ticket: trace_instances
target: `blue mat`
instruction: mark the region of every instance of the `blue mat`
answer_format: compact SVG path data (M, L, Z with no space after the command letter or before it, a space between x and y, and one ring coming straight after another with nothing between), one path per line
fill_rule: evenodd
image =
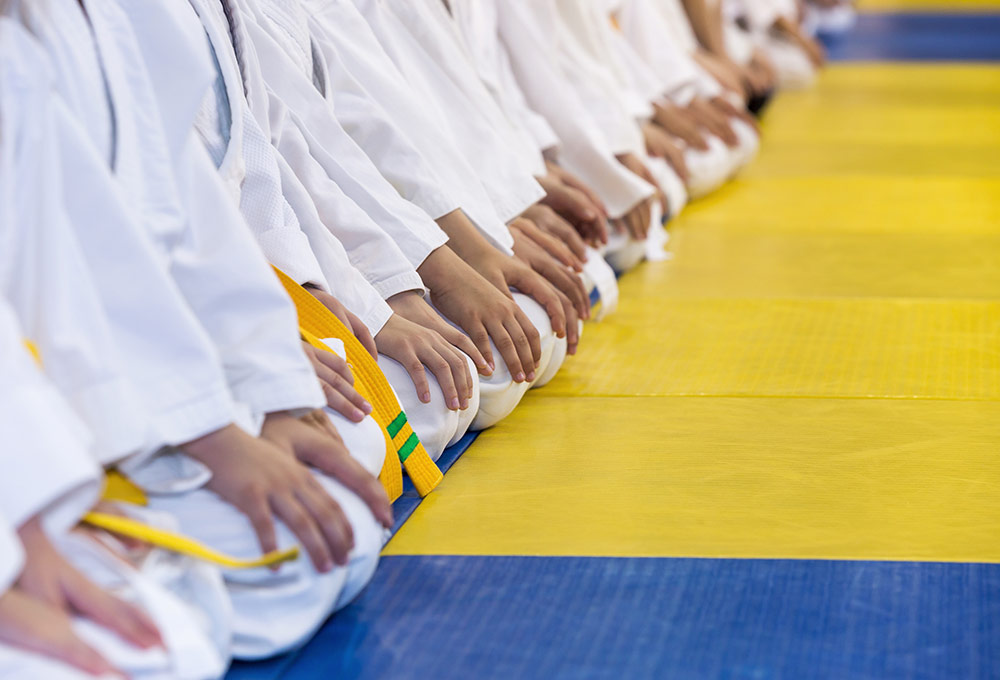
M1000 565L829 561L523 557L385 557L370 587L357 602L329 622L306 649L271 667L237 667L230 676L239 680L283 678L596 680L713 678L850 680L941 679L972 680L1000 678Z
M857 25L844 37L825 40L831 60L972 61L1000 61L1000 14L975 13L951 14L923 13L869 13L859 15Z

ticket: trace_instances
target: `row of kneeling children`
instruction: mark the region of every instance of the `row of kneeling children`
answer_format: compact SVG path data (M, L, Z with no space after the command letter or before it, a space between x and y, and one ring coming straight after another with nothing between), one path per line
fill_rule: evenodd
M616 274L664 254L665 225L692 198L712 192L752 159L760 143L756 115L776 89L808 84L824 57L797 5L788 0L4 0L0 22L0 433L0 677L57 679L92 676L195 679L221 677L232 660L266 658L299 646L370 582L393 521L392 505L407 477L425 495L441 478L435 462L446 447L509 416L528 389L544 386L579 347L584 320L613 312L617 302ZM807 16L850 11L828 0Z

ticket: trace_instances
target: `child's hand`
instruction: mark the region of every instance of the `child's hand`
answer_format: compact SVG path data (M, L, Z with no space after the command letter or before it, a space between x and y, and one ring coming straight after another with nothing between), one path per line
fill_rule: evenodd
M420 266L419 272L430 290L433 303L444 316L458 326L469 336L488 364L492 373L496 366L490 344L492 340L516 383L534 379L534 371L540 358L540 340L537 330L513 300L503 274L484 264L490 271L490 278L479 265L471 265L456 255L449 247L438 250ZM476 260L486 264L492 256L506 257L488 245Z
M541 203L550 208L571 224L587 242L595 246L607 242L607 213L603 203L598 202L591 191L578 188L583 184L573 177L571 181L578 184L572 184L562 179L563 175L550 170L548 175L536 178L546 191L546 196ZM526 212L527 217L534 219L534 217ZM550 168L558 167L550 164ZM539 206L535 205L531 210Z
M372 356L377 359L377 351L374 340L367 326L332 295L311 285L305 285L306 289L340 320L352 333Z
M377 520L387 528L391 528L393 524L392 510L385 491L381 484L354 459L338 435L331 436L286 413L267 414L262 428L261 437L294 456L300 463L314 467L321 472L338 481L361 498L368 506Z
M564 266L574 270L578 273L582 272L586 259L586 244L573 227L550 206L539 203L532 206L523 213L524 220L516 220L525 228L527 235ZM510 226L513 230L514 223Z
M515 255L545 279L555 290L563 307L563 312L566 319L566 334L569 354L575 354L579 339L579 309L584 305L588 305L587 296L580 277L561 265L520 229L513 227Z
M235 425L230 425L181 447L190 455L205 464L213 472L208 488L246 515L258 537L261 549L265 553L278 549L274 523L275 516L281 519L302 544L319 572L329 572L335 564L345 565L354 543L352 528L339 506L327 493L309 470L292 455L271 443L251 436Z
M15 587L0 595L0 643L52 658L93 676L102 677L108 675L125 678L124 674L117 670L96 651L81 640L73 630L69 613L65 610L52 606L32 597Z
M689 183L690 176L682 150L671 136L661 127L654 123L648 123L643 126L643 132L647 151L650 156L664 159L673 169L685 184Z
M472 393L471 377L463 354L437 332L408 320L397 314L393 314L375 338L380 352L400 363L410 376L419 399L422 403L430 403L431 395L426 370L430 370L437 380L449 409L456 410L468 408Z
M155 624L142 610L109 594L91 582L70 564L55 548L49 540L40 521L36 518L24 524L18 532L25 551L25 565L17 584L19 590L65 616L76 615L86 618L114 632L123 639L144 650L163 644Z
M372 411L372 407L358 392L354 387L354 377L349 366L345 360L333 352L317 349L303 341L303 349L310 361L319 380L329 407L353 422L360 422Z
M669 207L666 196L658 182L644 162L632 152L617 155L619 162L636 175L651 185L657 190L654 199L660 203L664 214L669 214ZM646 213L643 227L642 228L641 236L637 237L634 234L633 237L643 241L648 233L651 207L647 205Z

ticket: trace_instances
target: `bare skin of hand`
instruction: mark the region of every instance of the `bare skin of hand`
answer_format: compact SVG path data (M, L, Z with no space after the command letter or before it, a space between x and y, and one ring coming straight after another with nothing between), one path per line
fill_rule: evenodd
M759 125L755 117L744 107L738 107L724 97L716 97L708 101L712 107L721 114L729 118L735 118L742 121L753 128L759 135Z
M567 320L567 341L569 354L575 354L579 342L578 323L580 316L580 310L590 305L579 276L562 266L521 230L515 227L511 229L514 236L514 247L515 255L523 260L549 282L558 292Z
M689 173L682 150L665 130L655 123L650 122L642 126L647 150L650 156L664 159L677 174L685 184L689 181Z
M577 190L585 194L588 199L599 211L602 218L607 219L608 215L608 211L606 206L602 200L587 183L552 160L546 160L546 165L549 175L559 180L564 184Z
M769 81L764 73L751 62L740 69L740 76L749 91L755 96L761 96L773 88L773 86Z
M426 371L430 371L435 377L441 389L449 410L467 409L472 392L471 379L464 357L460 351L437 332L408 320L394 313L376 337L376 342L380 352L400 363L410 376L419 400L424 403L431 403L431 393Z
M291 454L302 464L315 468L326 475L338 481L364 501L378 521L388 529L393 525L392 509L383 486L377 479L366 471L350 454L336 430L331 424L330 430L320 431L288 413L278 412L266 415L260 437Z
M372 407L358 392L354 387L355 379L349 365L345 360L333 352L318 349L303 341L303 350L309 359L319 380L329 407L353 422L360 422L372 412Z
M751 94L760 94L749 89L743 79L741 69L732 62L699 48L694 54L695 60L704 68L725 88L738 94L742 100L746 101Z
M688 105L688 109L698 120L701 125L714 135L722 139L725 144L731 148L738 146L739 140L727 117L716 109L705 99L696 96Z
M491 374L492 370L480 351L468 336L445 321L425 300L422 295L414 291L399 293L386 301L396 314L411 322L438 333L450 344L472 359L479 372L487 376ZM473 377L469 373L467 366L463 360L461 369L455 377L456 386L466 381L469 386L468 398L471 398Z
M537 179L546 191L546 196L541 203L551 208L565 220L574 226L583 240L595 247L607 242L607 210L588 187L571 175L550 163L550 173Z
M336 440L341 440L340 435L330 419L323 410L319 409L308 412L299 418L303 423Z
M71 616L64 609L50 605L26 594L17 588L13 588L0 595L0 643L57 660L82 672L97 677L108 675L125 678L125 674L115 668L100 654L80 639L73 630Z
M389 299L390 306L404 310L405 314L396 313L376 337L380 350L403 365L412 378L419 397L425 404L430 402L430 393L426 370L430 370L437 380L449 409L454 410L467 409L473 393L472 379L465 357L452 341L437 330L440 326L451 337L461 334L442 320L417 294L404 293ZM479 354L469 339L463 337L460 342ZM411 316L423 322L409 320Z
M502 253L483 239L469 223L468 228L447 231L449 238L448 247L462 260L506 297L513 300L510 290L514 289L534 299L544 309L550 320L553 332L559 337L565 337L565 318L561 303L554 289L528 266L516 258ZM453 276L460 268L442 271L442 267L438 266L426 273L437 281L433 286L426 277L425 283L431 291L434 304L448 318L468 332L468 328L448 313L438 301L441 292L434 289L437 284L448 286L447 274L452 274L448 292L451 297L456 296L455 284L473 284L468 278ZM538 332L518 307L516 319L529 342L533 364L521 353L521 366L525 373L533 373L540 360L541 352ZM417 271L424 277L426 261ZM506 360L508 355L497 345ZM477 337L469 333L475 342Z
M16 585L18 591L51 609L55 616L61 617L68 624L71 616L81 616L115 633L124 640L141 649L148 649L163 645L162 638L151 618L139 608L109 594L91 582L62 557L49 540L40 521L36 518L27 522L19 529L18 534L25 551L25 565ZM84 651L61 633L57 638L78 652ZM100 660L100 656L86 655L92 661Z
M575 317L587 319L589 315L589 297L577 271L567 267L555 258L543 243L550 238L532 222L522 218L512 223L511 230L515 240L515 256L526 262L567 298L575 312ZM577 326L576 319L571 320L567 314L567 332ZM567 301L563 301L564 309Z
M625 153L616 157L625 167L655 188L657 193L653 198L660 202L664 214L669 214L670 208L666 196L658 182L645 163L633 153Z
M751 72L755 73L760 80L761 85L765 91L773 90L777 84L777 69L772 61L762 49L756 48L753 53L748 67Z
M181 446L187 453L207 466L212 473L212 478L207 487L244 514L253 526L263 553L277 550L275 518L281 519L304 547L317 571L325 573L333 569L335 564L345 565L354 543L353 530L339 506L327 493L307 467L296 459L294 455L266 440L253 437L233 424Z
M702 151L708 150L709 146L706 137L699 127L695 119L685 110L671 103L654 103L654 122L670 134L680 139L690 148Z
M651 204L653 199L647 199L639 203L631 209L620 218L612 220L613 226L621 233L626 233L634 240L645 240L648 234L651 218Z
M612 224L620 231L624 231L634 240L646 240L650 226L653 201L658 200L663 194L658 184L654 181L650 182L653 178L643 162L632 154L624 154L619 157L619 161L639 177L650 183L656 188L658 195L638 203L620 218L612 220Z
M372 356L377 359L377 349L373 338L367 326L332 295L318 288L306 284L306 289L321 302L346 326Z
M578 272L582 272L586 257L586 245L570 224L557 214L553 209L546 205L536 204L524 212L522 217L536 228L527 230L527 235L534 240L562 265Z
M419 399L424 403L430 403L430 389L424 367L430 369L439 382L449 407L455 410L466 408L471 390L468 379L462 378L456 383L452 368L460 358L456 350L437 333L398 316L394 314L373 340L375 351L371 353L377 358L379 351L402 364L410 375ZM330 295L313 293L325 305L332 300ZM468 372L463 360L461 366L461 375L466 376Z
M817 41L804 33L799 25L795 22L790 20L785 17L780 17L775 21L774 29L781 35L783 35L804 50L814 67L819 68L823 66L826 62L826 52L822 45Z
M426 260L418 270L429 289L434 306L448 319L461 328L471 339L489 365L491 374L497 365L490 344L491 339L516 382L533 381L540 357L540 339L537 330L512 298L503 276L494 274L494 280L487 279L449 248L449 252L445 253L434 252L440 257ZM486 248L497 251L487 244Z

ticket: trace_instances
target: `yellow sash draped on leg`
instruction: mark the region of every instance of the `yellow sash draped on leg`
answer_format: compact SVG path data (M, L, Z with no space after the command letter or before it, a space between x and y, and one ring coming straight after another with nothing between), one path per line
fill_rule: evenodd
M317 349L331 351L321 340L333 338L343 341L355 378L355 387L373 407L372 415L383 431L387 445L387 455L379 478L392 501L402 494L401 462L421 496L426 496L439 484L443 477L410 425L383 373L375 360L347 327L328 309L305 289L275 267L278 277L295 304L299 318L300 332L304 340Z

